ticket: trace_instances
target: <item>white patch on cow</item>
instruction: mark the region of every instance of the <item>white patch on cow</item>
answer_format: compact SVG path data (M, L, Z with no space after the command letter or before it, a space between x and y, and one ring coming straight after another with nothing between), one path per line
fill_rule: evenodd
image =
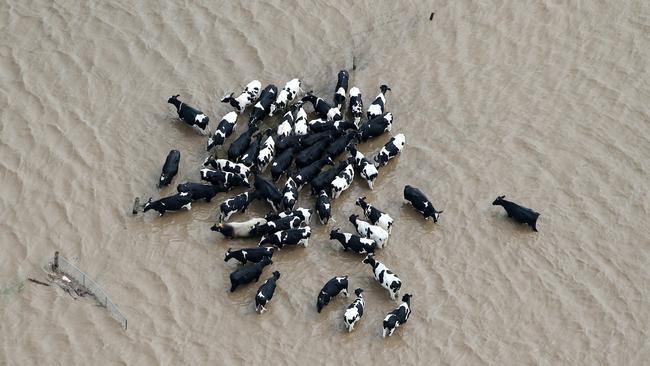
M334 107L332 108L330 108L327 113L327 120L329 121L341 119L341 113L339 109Z
M361 93L360 89L356 87L352 87L349 92L351 97L355 97L361 95Z
M370 113L372 120L372 117L375 117L382 114L384 112L379 104L371 104L368 109L368 113Z
M202 121L206 118L208 117L204 114L197 114L195 118L195 122L202 123Z
M339 87L339 88L336 92L336 94L340 95L344 97L346 96L346 93L344 88L343 87Z
M188 210L191 210L191 203L187 203L187 204L182 206L182 208L184 208Z

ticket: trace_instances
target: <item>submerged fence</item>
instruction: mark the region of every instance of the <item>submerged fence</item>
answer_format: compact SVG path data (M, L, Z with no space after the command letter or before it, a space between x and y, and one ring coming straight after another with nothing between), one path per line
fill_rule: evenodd
M111 316L119 322L125 331L127 328L127 319L120 311L118 307L114 304L100 286L85 273L61 256L58 256L58 270L69 276L81 285L85 287L96 299L99 303L107 309Z

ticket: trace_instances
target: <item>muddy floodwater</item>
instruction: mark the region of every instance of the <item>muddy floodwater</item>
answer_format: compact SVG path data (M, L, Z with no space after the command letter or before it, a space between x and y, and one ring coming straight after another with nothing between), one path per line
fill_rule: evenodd
M223 1L7 1L0 4L0 221L0 365L232 365L245 364L287 365L356 364L446 365L647 365L650 361L650 223L650 174L650 1L355 1L351 2ZM390 86L385 109L394 115L392 134L404 133L407 147L381 171L372 192L360 178L333 203L333 220L325 227L314 218L309 248L284 248L261 276L266 279L276 270L283 273L267 313L255 314L253 298L260 282L229 292L229 274L238 265L223 261L225 250L257 245L255 240L228 240L209 230L217 218L218 203L244 189L219 194L211 203L195 202L190 212L131 215L133 197L160 197L174 193L178 182L198 181L207 139L179 121L173 107L165 102L173 93L210 115L212 129L231 108L218 100L255 79L282 87L289 79L301 78L303 89L332 100L338 70L350 70L350 86L360 87L367 107L384 83ZM376 256L403 279L402 293L413 294L411 319L389 339L382 339L382 318L399 303L375 282L361 256L343 252L328 236L332 228L353 232L348 215L361 212L354 202L361 195L396 219L388 246ZM45 287L27 281L28 276L44 280L43 267L56 250L93 277L129 319L126 331L101 307L86 299L75 300L55 286ZM366 313L350 335L343 329L342 314L354 297L335 299L318 315L315 298L323 284L334 275L349 275L350 289L365 288ZM490 205L499 194L541 212L537 233L508 219L503 208ZM438 224L425 220L401 198L406 183L421 188L442 213ZM180 172L169 187L155 188L165 157L171 148L181 151ZM265 215L270 206L258 200L231 222ZM388 139L388 134L358 146L366 154L377 151ZM299 206L314 207L307 188L301 192ZM239 121L235 136L245 130L248 112ZM264 127L277 125L276 117L264 121Z

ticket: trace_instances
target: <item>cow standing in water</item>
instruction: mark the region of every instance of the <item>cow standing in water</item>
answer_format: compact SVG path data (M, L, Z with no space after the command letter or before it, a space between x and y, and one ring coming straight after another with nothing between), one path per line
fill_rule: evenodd
M342 110L343 105L345 101L348 87L349 78L349 74L347 70L341 70L338 74L338 78L334 98L334 103L339 111Z
M179 117L186 123L191 126L197 126L205 135L208 125L209 121L209 117L199 110L182 102L178 98L180 95L180 93L169 98L167 102L175 106Z

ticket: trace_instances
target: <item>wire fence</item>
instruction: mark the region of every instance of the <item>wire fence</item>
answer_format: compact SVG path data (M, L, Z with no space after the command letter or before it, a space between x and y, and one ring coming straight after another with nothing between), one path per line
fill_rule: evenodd
M124 330L126 330L128 325L126 317L121 312L117 306L113 303L103 289L85 273L61 256L58 256L58 270L64 273L86 289L94 296L99 303L107 309L111 316L119 322Z

